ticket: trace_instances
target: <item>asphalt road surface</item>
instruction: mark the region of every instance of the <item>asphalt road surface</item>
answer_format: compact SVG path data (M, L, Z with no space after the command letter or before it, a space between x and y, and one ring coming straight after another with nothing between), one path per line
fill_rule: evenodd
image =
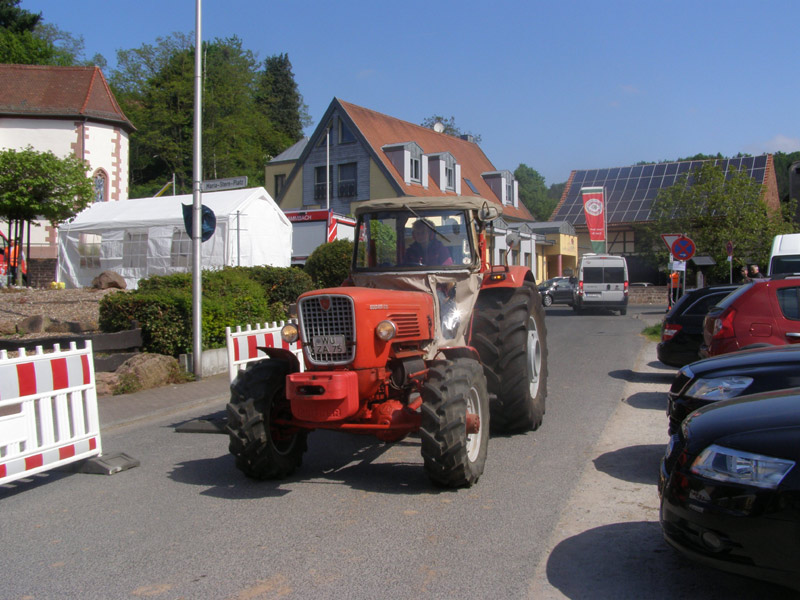
M664 544L658 526L656 476L666 440L665 393L673 372L655 361L654 345L639 335L644 326L661 318L651 307L631 307L626 317L608 313L576 315L567 307L548 308L549 390L544 425L536 432L508 437L491 437L485 473L473 488L451 491L434 488L424 475L417 437L387 446L368 438L325 432L312 433L303 466L292 478L278 482L252 482L235 469L224 435L176 432L175 427L199 417L220 418L224 401L167 419L154 419L102 434L104 452L122 451L141 461L140 467L111 476L52 472L0 487L1 597L10 599L115 598L197 599L348 598L720 598L793 597L782 589L691 564Z

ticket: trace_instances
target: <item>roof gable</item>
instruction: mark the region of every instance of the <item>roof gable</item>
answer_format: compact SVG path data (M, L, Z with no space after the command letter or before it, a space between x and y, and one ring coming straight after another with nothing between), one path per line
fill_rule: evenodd
M136 129L121 110L99 67L59 67L55 66L0 64L0 80L4 81L0 89L0 115L9 116L63 118L84 118L117 124L129 131Z

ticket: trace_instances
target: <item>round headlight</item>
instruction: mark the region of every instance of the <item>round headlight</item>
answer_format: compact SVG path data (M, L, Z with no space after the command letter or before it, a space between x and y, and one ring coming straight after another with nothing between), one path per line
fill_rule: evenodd
M290 323L281 328L281 336L282 340L290 344L295 343L299 338L297 325Z
M396 333L396 326L391 321L385 320L377 324L376 329L376 334L378 338L384 341L388 341L395 337Z

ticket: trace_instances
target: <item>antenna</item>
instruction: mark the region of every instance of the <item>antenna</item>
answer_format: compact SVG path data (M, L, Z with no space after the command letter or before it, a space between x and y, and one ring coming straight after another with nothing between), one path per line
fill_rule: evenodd
M433 126L433 130L438 133L443 133L445 129L445 128L444 124L439 121L437 121Z

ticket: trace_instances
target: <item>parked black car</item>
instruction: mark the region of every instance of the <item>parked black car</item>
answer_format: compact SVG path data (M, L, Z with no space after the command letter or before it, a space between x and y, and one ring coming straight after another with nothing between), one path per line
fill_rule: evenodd
M571 306L573 303L573 293L574 287L569 277L556 277L547 280L538 286L544 306L548 307L555 303L563 303Z
M697 410L684 421L679 432L671 437L660 471L659 483L661 528L666 541L693 560L727 571L780 584L800 592L800 535L800 470L797 466L800 457L800 389L793 388L721 402Z
M720 301L731 292L739 287L738 285L721 285L701 288L687 292L676 302L662 320L662 334L661 341L657 346L657 358L663 363L670 366L680 367L699 359L699 349L703 342L703 321L710 308Z
M698 361L682 368L674 377L668 397L669 434L677 432L682 421L695 410L709 404L742 396L800 386L800 346L771 346L761 348L730 353Z

